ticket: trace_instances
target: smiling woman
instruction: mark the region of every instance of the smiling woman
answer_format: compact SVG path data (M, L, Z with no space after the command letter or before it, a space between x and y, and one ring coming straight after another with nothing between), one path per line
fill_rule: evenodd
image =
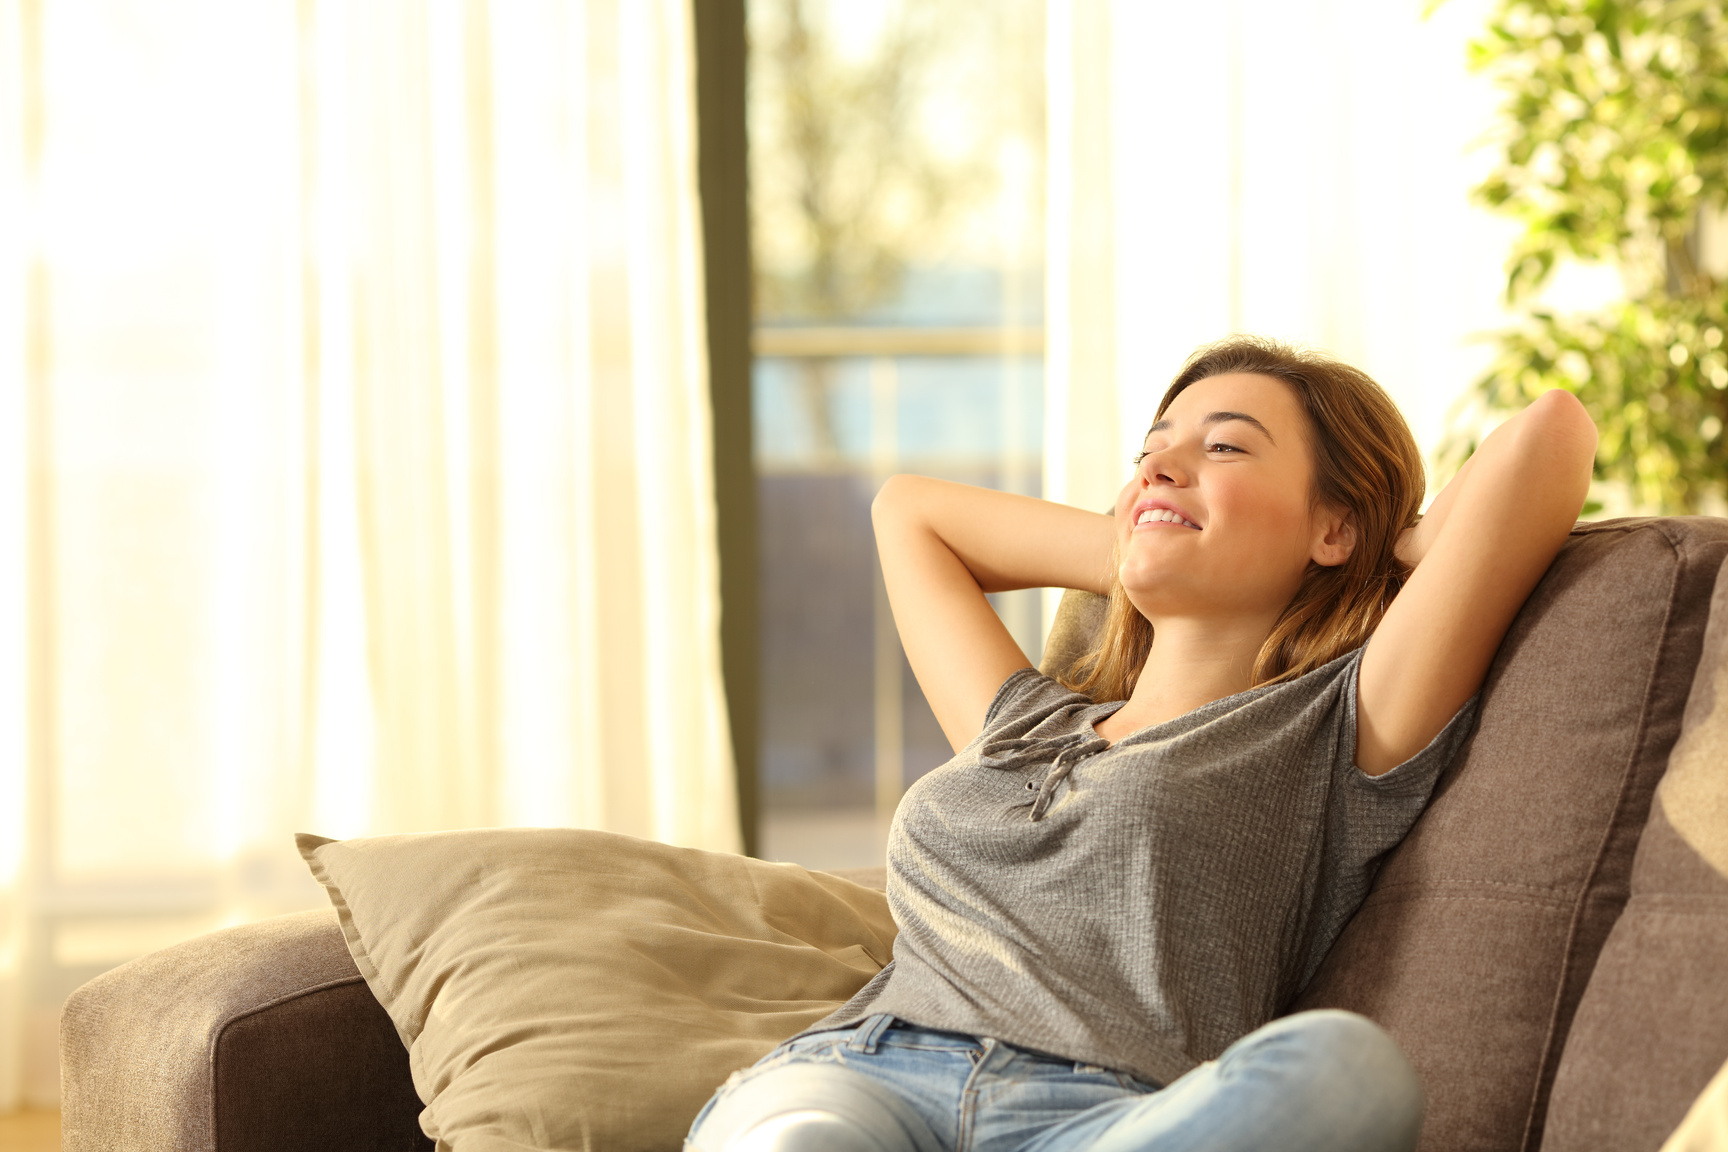
M889 898L901 930L893 963L845 1005L724 1089L692 1130L693 1148L765 1148L771 1122L776 1149L819 1147L826 1123L876 1130L885 1149L951 1144L953 1127L1055 1147L1412 1149L1420 1129L1422 1094L1404 1057L1376 1024L1344 1012L1284 1013L1367 893L1379 862L1405 835L1475 723L1475 694L1509 622L1563 543L1587 489L1595 432L1575 400L1557 392L1499 428L1419 522L1423 472L1414 441L1388 396L1359 370L1270 341L1240 336L1196 352L1168 389L1110 516L914 476L889 481L872 508L886 587L909 660L958 755L909 789L889 833ZM1110 595L1102 643L1064 684L1031 670L984 597L994 591L1045 584ZM789 1098L807 1101L808 1140L784 1132Z
M1210 459L1233 456L1254 462L1219 494L1225 496L1254 478L1268 487L1249 515L1271 518L1251 555L1264 557L1264 544L1292 525L1348 535L1328 542L1296 536L1287 541L1296 554L1281 571L1300 576L1296 586L1271 589L1276 610L1249 668L1250 683L1272 682L1302 674L1363 643L1409 573L1393 552L1398 534L1415 523L1425 483L1420 453L1399 411L1383 391L1361 371L1325 356L1292 350L1270 341L1236 338L1196 352L1168 389L1135 463L1138 468L1171 460L1175 420L1188 411L1213 409L1200 419L1200 446ZM1153 617L1129 600L1126 580L1113 586L1107 641L1068 685L1094 698L1125 698L1131 694L1152 645ZM1207 582L1207 595L1217 596L1216 576ZM1255 412L1281 429L1277 435Z

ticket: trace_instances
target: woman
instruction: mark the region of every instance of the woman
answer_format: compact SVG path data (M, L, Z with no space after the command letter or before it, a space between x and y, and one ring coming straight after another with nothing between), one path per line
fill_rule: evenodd
M1474 697L1509 624L1563 543L1586 495L1597 434L1573 397L1552 391L1497 429L1419 520L1424 473L1414 441L1390 399L1362 372L1270 341L1239 337L1198 351L1167 390L1112 517L915 476L889 480L873 505L882 569L906 654L957 756L908 790L891 830L889 899L900 929L894 962L843 1008L731 1080L697 1120L688 1146L702 1151L805 1148L865 1152L950 1149L1411 1149L1420 1131L1422 1091L1397 1046L1367 1019L1334 1010L1277 1018L1306 983L1364 896L1380 859L1404 837L1474 722ZM1062 684L1035 673L987 603L985 593L1041 585L1085 589L1111 597L1100 646Z

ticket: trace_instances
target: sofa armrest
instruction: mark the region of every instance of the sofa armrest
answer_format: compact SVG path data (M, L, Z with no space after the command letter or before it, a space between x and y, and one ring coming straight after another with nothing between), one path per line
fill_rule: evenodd
M294 914L214 933L132 961L85 984L67 1000L61 1025L62 1145L65 1152L176 1151L193 1152L326 1152L331 1149L402 1152L432 1147L417 1126L421 1105L412 1086L406 1051L391 1022L355 969L332 911Z

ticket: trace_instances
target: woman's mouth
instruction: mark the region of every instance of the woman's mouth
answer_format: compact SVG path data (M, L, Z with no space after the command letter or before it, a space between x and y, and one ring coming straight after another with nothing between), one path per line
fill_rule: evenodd
M1151 523L1168 523L1178 525L1199 531L1199 526L1171 509L1165 508L1148 508L1141 513L1136 521L1136 526Z

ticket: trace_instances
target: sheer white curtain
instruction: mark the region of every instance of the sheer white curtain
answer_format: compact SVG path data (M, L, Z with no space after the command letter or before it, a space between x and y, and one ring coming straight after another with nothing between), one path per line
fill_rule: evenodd
M1479 145L1491 129L1498 98L1491 82L1466 70L1466 43L1486 25L1489 0L1450 0L1425 20L1420 0L1220 0L1209 4L1155 5L1129 0L1050 0L1049 377L1045 492L1088 508L1108 507L1163 389L1187 354L1202 343L1239 330L1290 339L1327 349L1374 375L1398 401L1426 451L1438 445L1449 406L1486 362L1488 349L1473 338L1506 322L1497 297L1514 225L1469 204L1468 190L1485 172L1491 157Z
M339 836L499 824L585 825L722 850L740 844L718 655L718 612L694 146L689 0L263 0L238 6L218 0L0 0L0 891L0 1108L54 1099L54 1023L65 992L103 967L202 930L319 902L291 847L295 829Z

